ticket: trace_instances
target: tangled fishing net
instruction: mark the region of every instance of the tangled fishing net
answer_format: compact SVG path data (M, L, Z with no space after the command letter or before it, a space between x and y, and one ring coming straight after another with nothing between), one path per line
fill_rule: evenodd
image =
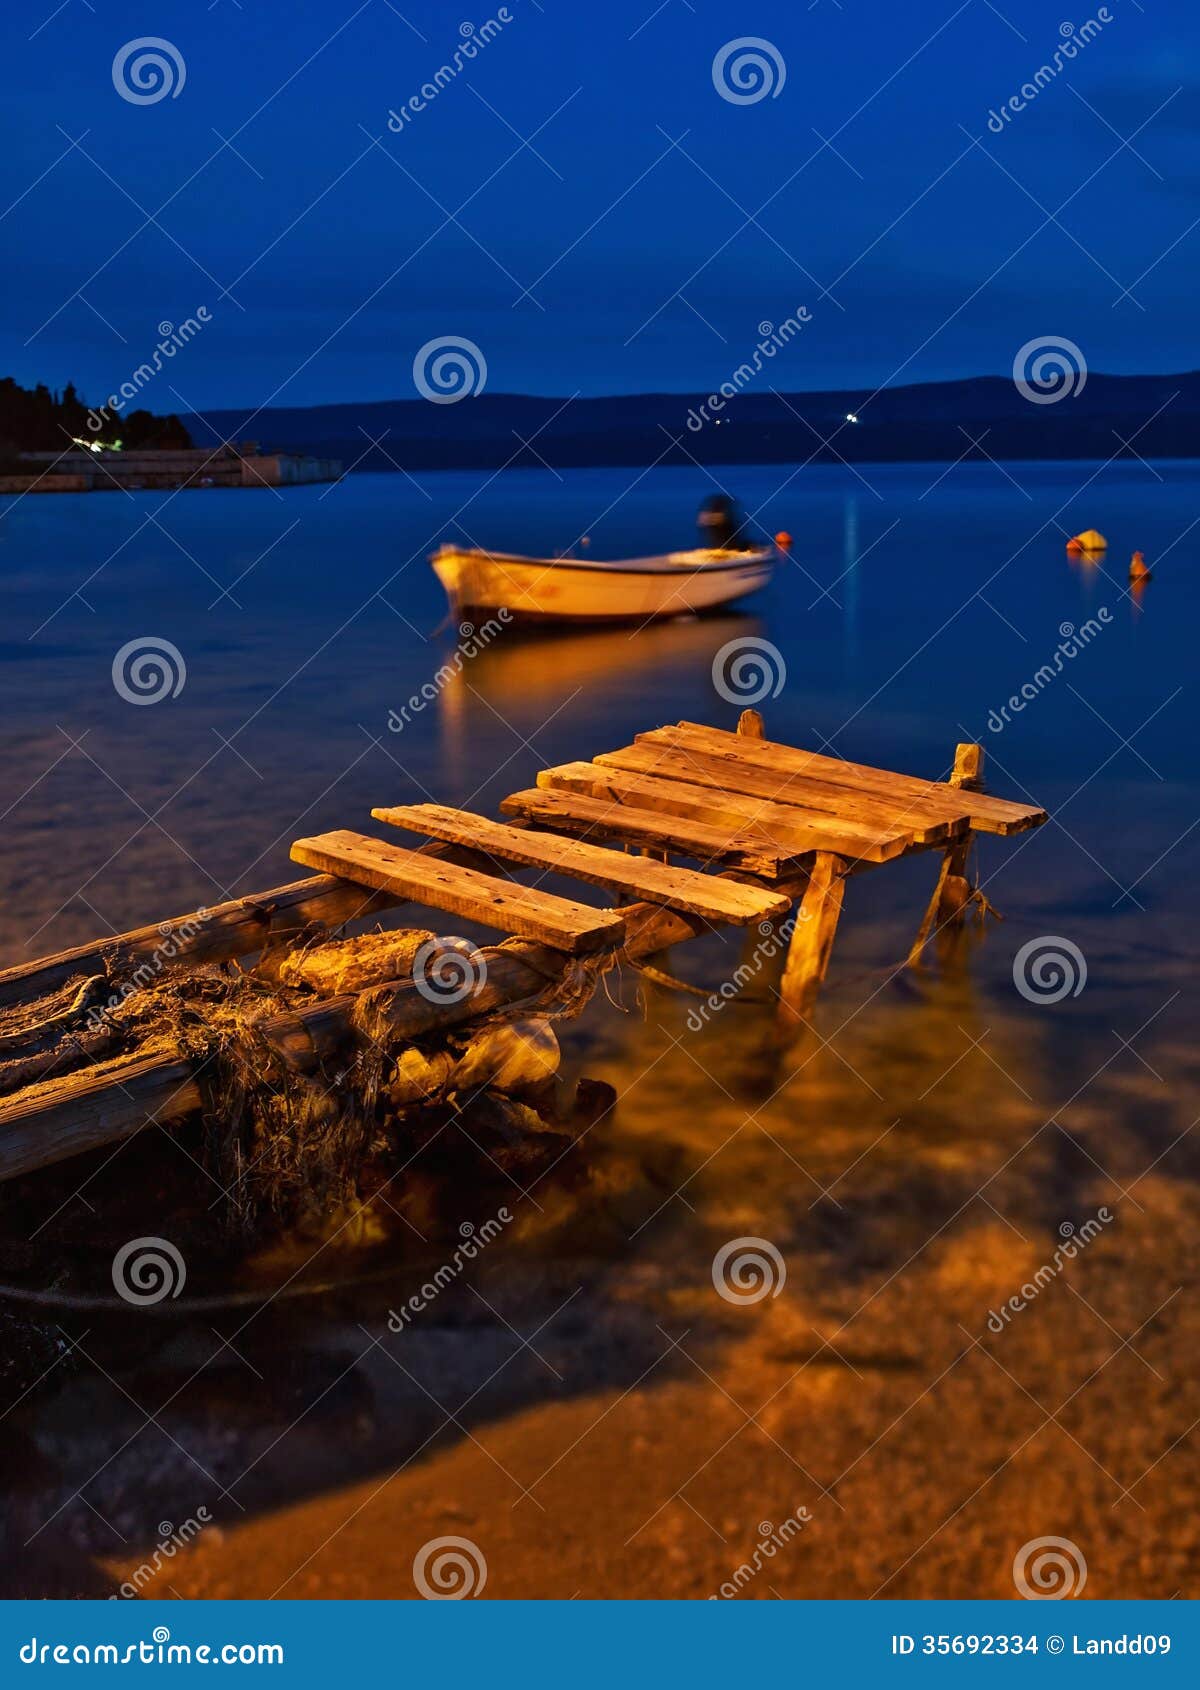
M73 982L33 1004L0 1013L0 1091L33 1100L81 1069L98 1079L129 1055L187 1058L204 1099L200 1160L225 1194L228 1221L248 1230L267 1214L293 1219L304 1210L323 1212L351 1200L370 1159L396 1157L399 1125L419 1129L418 1117L431 1111L464 1110L511 1095L534 1109L558 1067L558 1046L548 1022L581 1012L610 959L570 958L564 966L539 967L540 949L518 940L484 950L421 930L373 933L337 940L318 930L265 949L252 971L233 963L189 964L180 960L148 982L129 958L108 957L104 975ZM486 971L506 952L529 968L531 991L515 1003L488 988ZM336 1022L334 1036L310 1040L302 1012L316 1009Z

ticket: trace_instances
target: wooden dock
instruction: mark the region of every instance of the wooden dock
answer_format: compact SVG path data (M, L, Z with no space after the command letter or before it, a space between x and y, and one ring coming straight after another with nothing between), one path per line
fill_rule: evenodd
M418 847L342 830L296 840L290 855L317 877L0 972L0 1009L33 1005L35 1036L0 1034L0 1180L128 1136L148 1122L179 1119L204 1105L197 1076L183 1051L118 1052L100 1065L61 1005L48 1020L36 1006L56 994L120 987L171 940L169 972L282 947L407 902L463 918L505 936L479 954L488 961L475 990L453 1002L433 1002L409 973L376 983L369 994L374 1038L387 1037L388 1048L523 1007L542 1010L563 982L595 977L619 958L637 965L662 950L723 925L779 932L795 906L779 998L779 1018L793 1027L810 1019L830 963L848 878L921 851L940 854L938 879L908 959L915 966L933 933L960 925L974 895L966 871L975 834L1008 836L1042 824L1045 810L982 793L982 748L960 744L950 780L936 781L844 761L768 740L757 712L745 711L735 733L685 721L637 735L632 745L539 772L536 786L513 793L500 805L505 821L430 803L375 808L374 819L426 843ZM361 999L309 992L255 1026L255 1036L295 1073L314 1072L362 1035ZM51 1054L43 1084L4 1089L5 1044ZM610 907L543 889L548 875L610 894Z
M843 761L766 740L758 713L750 710L735 733L687 722L639 734L633 745L540 772L537 787L512 794L499 806L521 829L434 803L374 809L375 819L433 840L482 852L499 864L517 864L569 877L710 923L740 925L779 920L798 902L779 1006L784 1019L809 1016L827 970L847 876L926 849L942 852L942 873L909 957L914 966L936 926L960 920L971 892L964 875L973 834L1013 835L1045 822L1044 809L982 794L982 747L961 744L950 781L941 783ZM419 901L574 952L621 943L621 911L600 912L539 893L519 904L509 883L449 867L435 876L414 854L357 835L331 834L295 843L293 860L383 892ZM672 855L701 862L702 871L670 864Z

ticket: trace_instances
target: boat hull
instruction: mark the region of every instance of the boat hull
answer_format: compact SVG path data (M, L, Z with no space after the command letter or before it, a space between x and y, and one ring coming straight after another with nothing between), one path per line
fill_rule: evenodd
M516 619L541 622L628 622L691 615L723 606L754 591L768 583L775 563L774 553L764 550L748 553L682 553L609 565L570 559L528 559L506 554L445 548L430 560L456 612L505 610Z

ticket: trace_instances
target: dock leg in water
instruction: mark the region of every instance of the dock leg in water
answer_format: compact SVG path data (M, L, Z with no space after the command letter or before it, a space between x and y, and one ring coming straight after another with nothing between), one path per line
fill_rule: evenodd
M909 953L908 966L919 968L926 943L934 931L940 933L961 928L972 893L966 870L973 835L969 832L950 845L944 854L941 869L931 900ZM950 785L969 790L982 788L984 749L979 743L958 743Z
M800 902L790 942L781 988L781 1018L787 1025L808 1019L816 1003L821 983L826 975L843 901L845 864L841 858L831 853L820 852L815 855L810 873L808 886Z

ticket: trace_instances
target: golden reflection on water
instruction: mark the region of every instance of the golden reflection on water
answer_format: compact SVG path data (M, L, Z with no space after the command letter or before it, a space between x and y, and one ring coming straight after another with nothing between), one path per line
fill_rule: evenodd
M607 1040L592 1034L587 1067L616 1086L621 1102L606 1141L609 1154L633 1158L652 1184L684 1183L693 1225L702 1229L753 1223L753 1229L796 1240L831 1223L849 1204L873 1204L891 1192L873 1249L903 1249L905 1190L932 1181L949 1192L974 1187L1043 1120L1034 1101L1045 1087L1044 1058L1019 1021L982 1015L966 975L892 988L858 1018L842 993L829 999L815 1032L781 1044L773 1003L719 1006L699 1032L688 1029L688 1016L700 999L681 999L654 985L645 989L646 1019L611 1024Z
M708 686L714 654L733 636L758 636L763 625L751 616L723 616L652 622L639 628L600 626L569 631L515 627L504 629L451 674L437 696L442 753L455 778L465 780L478 772L478 733L494 730L498 717L528 732L550 721L567 705L582 697L590 720L603 723L612 705L643 699L644 726L652 725L654 689L672 692L696 679ZM614 748L598 741L580 748L580 754Z

